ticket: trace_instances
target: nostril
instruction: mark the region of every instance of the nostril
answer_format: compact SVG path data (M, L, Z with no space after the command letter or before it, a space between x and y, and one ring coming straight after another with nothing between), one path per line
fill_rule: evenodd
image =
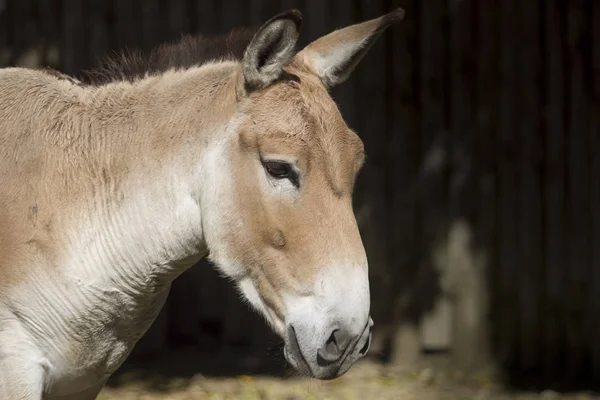
M332 333L328 339L325 346L327 353L338 355L340 351L339 352L338 340L336 336L336 333L340 330L336 329Z
M341 334L338 328L332 332L323 347L320 348L317 352L317 361L320 366L326 366L337 362L344 353L340 347L341 339Z

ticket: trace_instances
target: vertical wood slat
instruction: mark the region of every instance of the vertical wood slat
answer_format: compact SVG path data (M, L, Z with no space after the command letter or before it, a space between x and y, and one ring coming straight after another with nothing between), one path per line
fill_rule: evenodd
M90 63L93 65L97 63L100 59L107 56L112 44L109 42L110 38L107 16L111 7L108 2L104 0L90 0L88 3L89 14L88 15L88 24L90 32L89 40L90 56Z
M496 94L499 89L498 78L499 45L498 34L499 26L497 18L499 7L498 0L491 0L484 4L479 4L477 16L476 49L477 69L476 76L475 107L473 113L475 128L471 135L471 150L474 161L481 166L486 174L486 180L482 183L483 194L481 199L475 199L477 206L475 221L476 231L480 232L491 263L495 263L494 256L494 244L495 228L497 221L495 210L496 192L494 170L496 162L498 143L497 133L498 117L498 100ZM489 288L492 293L493 288Z
M60 38L59 27L59 10L56 6L56 1L50 0L37 0L37 8L36 23L39 25L38 30L42 47L42 56L41 65L45 67L59 68L59 46L57 42ZM2 22L0 19L0 26L2 26Z
M392 242L389 246L391 262L397 262L400 268L407 269L401 276L406 281L404 289L410 292L409 319L425 326L428 322L438 324L432 311L439 310L448 305L448 296L444 296L440 283L448 273L448 258L428 256L432 254L447 253L447 241L441 238L440 230L445 229L451 218L451 207L449 203L449 169L452 158L449 136L446 104L448 83L445 69L447 58L447 3L442 0L435 0L426 4L417 4L413 12L416 25L416 68L413 72L417 126L417 133L409 149L414 149L419 162L417 171L413 173L415 157L407 157L405 163L391 167L389 177L396 177L399 169L406 169L412 176L398 188L394 178L390 178L388 182L392 192L407 191L413 198L404 212L414 215L413 228L407 241L415 241L412 245L408 243L401 247ZM446 346L452 347L451 327L440 328L435 329L445 337ZM399 232L407 227L402 226L391 226L390 233ZM389 205L393 208L397 207L396 200ZM410 256L408 261L403 259L408 251ZM390 155L388 159L390 163L397 164L392 162L394 158ZM389 115L396 112L390 108Z
M476 74L476 60L474 52L474 17L477 2L468 0L459 2L448 1L450 20L449 45L450 93L450 134L458 152L450 157L460 157L450 174L448 201L450 215L463 216L469 206L462 194L466 189L465 163L472 162L463 158L473 157L468 154L460 155L461 149L469 143L474 133L473 118L477 106L474 102L473 81L470 77ZM474 263L474 259L471 252L460 266L456 260L445 267L457 278L453 281L452 346L453 362L461 368L474 368L482 363L481 357L480 340L483 322L480 307L484 305L479 298L482 272ZM459 270L464 268L470 271L459 278ZM469 324L465 318L471 319ZM469 229L474 228L471 223ZM476 303L475 308L470 305Z
M388 170L393 177L394 186L391 195L390 203L391 213L390 218L391 230L389 247L396 250L389 253L391 257L388 268L371 273L371 279L381 290L384 301L373 305L378 308L379 318L389 321L390 315L385 315L389 310L395 318L399 317L397 308L399 299L404 296L407 288L406 278L412 251L417 247L417 243L414 228L416 224L413 199L409 187L414 186L418 161L417 143L418 122L417 111L414 100L416 90L414 82L411 78L414 74L417 62L411 48L413 35L414 22L408 19L401 29L390 29L390 41L388 42L389 62L396 67L391 72L388 83L392 90L388 93L389 109L389 125L390 135L387 153L389 166ZM368 198L369 192L365 186L357 195L362 197L365 208L357 210L358 219L366 225L371 212ZM358 127L362 113L360 98L365 94L358 83L355 88L357 102L353 105L356 111L355 120ZM361 136L365 141L374 133L367 127ZM361 179L364 183L368 178L361 172ZM391 310L383 305L388 303ZM357 20L363 18L356 15Z
M177 39L183 35L189 33L191 25L189 15L189 11L187 5L187 0L170 0L168 11L168 22L169 36L173 39Z
M114 0L112 5L114 12L114 46L120 50L128 52L140 45L137 37L137 18L135 18L139 10L139 6L135 0Z
M591 125L590 130L591 168L591 179L590 183L591 195L590 211L592 216L591 222L592 226L591 242L593 254L590 268L592 285L589 300L592 305L591 311L591 318L593 322L591 328L592 332L600 331L600 283L600 117L598 113L600 106L600 47L596 43L596 39L600 37L600 2L591 1L591 30L589 34L591 38L590 43L591 58L592 94L590 104ZM600 341L594 339L591 344L592 364L592 372L594 377L600 376Z
M206 35L211 35L216 33L220 31L220 26L218 18L215 17L220 14L220 1L212 0L206 0L202 1L196 2L197 11L196 18L198 22L198 31Z
M352 79L361 95L356 98L355 108L361 110L362 119L358 120L355 128L362 139L365 147L365 151L370 160L363 168L357 182L357 190L361 191L361 204L357 205L359 213L363 213L369 216L362 218L360 228L369 263L370 274L381 276L386 265L385 255L386 239L382 232L385 228L386 203L385 196L385 145L382 138L385 134L385 118L382 114L384 107L385 86L384 81L385 69L383 64L384 56L383 49L385 44L378 42L370 51L369 57L372 61L368 68L364 62L359 64L353 74ZM307 17L314 21L310 23L310 39L314 40L323 33L328 24L325 15L318 14L325 11L324 2L316 8L312 9ZM363 21L379 15L383 11L381 3L364 0L360 0L358 10L357 20ZM307 1L307 6L317 6L318 0Z
M6 0L2 0L0 3L0 67L3 67L9 65L9 61L11 48L11 41L9 37L11 29L9 14L10 9L8 4Z
M540 85L540 67L539 62L541 55L539 44L539 5L533 1L519 2L517 29L519 33L519 51L517 55L520 69L518 86L520 89L516 101L520 110L519 128L515 142L519 147L518 178L517 190L518 196L517 220L519 221L518 237L520 265L518 287L520 303L520 331L519 346L521 368L528 370L536 366L538 360L539 308L541 293L539 287L543 281L541 274L542 261L541 254L542 248L541 237L542 233L541 212L541 184L538 172L541 161L540 144Z
M417 34L419 41L419 71L418 75L419 83L419 112L420 132L419 136L423 155L427 154L437 142L443 147L447 136L448 122L446 118L446 88L447 84L445 80L446 56L446 44L444 28L444 20L447 12L446 3L442 0L436 0L428 4L427 8L423 8L418 14L419 19L417 23L419 30ZM444 179L440 191L434 202L441 202L442 206L446 206L449 199L448 179ZM451 149L442 149L447 152ZM446 153L447 158L451 156Z
M589 237L587 226L589 221L589 200L587 176L589 169L587 163L585 138L587 131L583 74L583 63L581 51L581 41L583 32L584 12L582 0L573 0L568 3L567 16L567 36L569 67L568 119L567 131L568 139L567 145L568 169L567 202L568 262L569 274L565 292L570 298L566 323L569 354L565 372L568 378L575 379L580 371L586 352L582 312L587 308L588 278L587 271L589 262L587 241Z
M449 201L449 184L453 154L453 144L450 138L447 103L449 80L446 71L448 55L448 3L442 0L436 0L428 3L416 3L414 10L416 45L414 52L415 68L412 72L414 85L414 101L415 110L416 133L407 151L416 153L416 157L397 157L388 156L388 161L394 165L390 170L388 185L392 187L391 192L407 192L412 198L404 207L404 213L412 214L412 229L403 234L404 226L392 226L389 231L405 238L402 247L393 242L389 246L391 262L406 270L400 277L405 281L403 290L409 292L408 318L421 324L423 347L428 347L425 330L428 324L435 324L440 340L439 345L450 347L455 356L453 338L451 332L454 320L444 326L438 320L445 315L444 310L452 311L447 300L455 294L443 291L450 288L439 283L447 280L450 266L447 257L440 257L439 254L448 254L448 241L443 238L447 225L452 222L452 208ZM399 174L399 169L406 169L409 180L398 185L393 177ZM390 204L392 209L399 207L397 199ZM407 160L401 164L391 161L395 159ZM418 160L418 170L414 171L415 158ZM397 111L390 109L388 114L392 115Z
M472 26L472 14L475 2L471 0L456 2L449 0L448 3L450 15L450 32L449 36L450 46L450 61L449 65L451 77L450 84L450 116L451 128L453 137L460 139L468 135L469 131L469 122L471 117L472 103L472 87L469 79L473 71L474 59L470 53L472 46L473 37Z
M61 66L63 71L70 74L74 74L78 72L87 58L86 33L84 23L84 2L77 0L63 0L62 7L62 16L61 20L63 57Z
M42 55L40 52L42 43L38 33L38 25L35 20L35 3L31 0L25 0L20 2L17 8L20 11L18 28L22 43L21 51L19 57L16 61L20 66L31 68L38 68L42 60Z
M269 19L268 15L269 10L266 6L266 0L251 0L249 6L249 10L250 16L249 21L251 22L251 26L260 26Z
M10 1L10 19L17 22L12 24L10 33L11 39L11 44L12 50L11 59L10 63L14 65L25 50L27 43L25 32L21 28L21 24L25 20L26 10L26 3L18 1Z
M141 16L141 20L138 26L138 30L140 37L140 45L143 50L148 50L152 47L158 45L160 41L164 41L164 24L162 24L159 4L159 0L143 0L143 7L140 7L139 13Z
M414 346L414 327L404 330L402 325L414 323L407 314L407 303L411 301L410 284L418 266L415 262L419 244L415 228L419 223L415 210L416 199L413 189L420 183L416 181L420 161L419 146L419 114L416 102L418 85L414 79L419 61L414 51L417 44L416 3L402 3L407 13L412 16L404 20L400 27L389 29L389 42L383 42L389 52L387 62L395 67L388 72L386 99L391 103L387 105L387 116L388 142L380 156L371 149L367 165L377 162L374 157L386 157L384 169L388 175L388 179L375 194L384 196L390 213L385 225L380 228L386 232L387 247L378 251L386 251L385 256L376 270L371 269L370 277L373 287L378 287L380 301L374 301L372 306L378 318L388 324L386 355L394 362L412 362L420 350ZM373 188L365 183L371 179L364 170L361 174L362 186L360 196L365 207L357 213L365 228L362 236L366 238L370 230L377 230L377 222L368 222L373 216L373 207L378 207L371 196ZM364 91L363 82L359 81L356 87L356 120L359 125L364 111L364 102L370 102L371 94ZM384 133L370 127L368 122L361 125L366 148L372 148L371 142ZM363 20L374 16L375 11L365 10L360 2L361 9L366 15L357 15L355 20ZM377 257L378 247L372 246L373 258ZM366 60L360 68L369 69L370 63Z
M563 12L560 6L560 0L547 1L545 9L545 44L546 62L545 69L546 107L544 184L545 212L544 218L545 234L545 300L542 345L542 364L545 376L551 378L560 374L560 368L564 330L562 284L565 276L566 256L565 213L564 193L566 186L564 155L565 149L564 131L566 124L564 113L565 107L565 82L564 47L562 39L563 25Z
M500 77L502 84L500 92L500 115L499 132L500 146L498 200L500 225L498 224L500 243L498 266L498 292L499 296L497 318L494 322L494 331L497 336L495 349L501 364L505 366L513 362L516 356L514 352L517 338L518 326L513 319L514 310L518 310L518 301L513 294L513 281L519 270L518 244L516 239L518 235L517 221L515 217L516 200L515 181L516 172L514 166L514 132L517 126L517 111L515 106L517 78L515 54L516 44L518 40L514 31L514 17L513 12L517 2L513 0L503 1L500 15L501 35L500 64Z
M276 12L286 11L292 9L297 9L304 13L308 7L305 3L305 0L269 0L270 9ZM346 5L347 8L347 2Z
M473 159L472 168L479 168L483 176L479 177L475 172L475 185L481 185L481 191L475 191L477 197L481 193L480 198L474 200L475 205L474 216L475 240L485 253L485 257L482 274L482 285L486 284L487 292L482 299L484 303L481 312L488 318L493 318L492 310L495 292L495 276L494 272L497 268L497 252L494 247L497 239L496 228L499 222L496 213L497 179L495 172L497 157L496 153L498 146L498 100L496 94L499 88L498 81L498 32L499 26L497 17L500 1L492 0L478 4L476 18L476 56L477 64L475 102L476 106L473 113L475 128L471 133L471 150L469 154ZM480 355L479 363L484 367L492 363L489 322L484 316L479 339L481 348L477 349Z
M246 1L242 2L231 0L223 0L221 3L221 11L220 15L221 19L220 26L221 24L221 32L225 33L236 27L249 25L251 22L246 19L249 13L248 7L249 3Z
M306 0L304 7L304 24L303 22L305 33L304 38L300 38L300 48L306 43L310 42L327 33L327 23L329 16L329 12L334 12L334 10L330 10L329 2L316 0Z

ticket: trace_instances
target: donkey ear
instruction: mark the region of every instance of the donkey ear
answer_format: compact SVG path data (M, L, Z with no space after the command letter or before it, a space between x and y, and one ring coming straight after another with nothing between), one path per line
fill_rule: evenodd
M296 57L302 60L312 71L318 75L325 86L330 88L345 81L363 57L372 46L380 35L391 25L403 19L405 14L404 10L399 8L384 16L335 31L314 41L300 51Z
M293 57L303 15L295 9L287 12L277 15L266 22L257 32L246 49L242 63L245 91L259 90L271 84L281 76L284 67Z

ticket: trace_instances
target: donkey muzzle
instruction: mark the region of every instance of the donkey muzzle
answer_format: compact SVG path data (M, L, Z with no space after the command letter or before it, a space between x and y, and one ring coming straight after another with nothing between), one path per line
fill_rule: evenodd
M322 380L334 379L344 374L358 360L367 354L371 343L373 320L369 317L368 322L358 335L352 334L351 330L335 326L326 340L315 352L304 352L300 345L301 340L293 326L288 326L286 345L284 349L284 353L287 360L295 369L304 374ZM315 354L311 358L310 354Z

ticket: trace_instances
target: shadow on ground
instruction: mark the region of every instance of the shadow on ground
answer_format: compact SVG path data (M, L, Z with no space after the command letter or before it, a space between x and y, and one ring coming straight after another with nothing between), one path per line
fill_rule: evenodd
M285 361L280 346L274 350L265 350L262 354L254 351L235 349L222 349L210 351L193 348L162 351L153 355L139 356L126 361L122 367L112 376L106 386L116 387L135 381L144 382L148 390L170 390L173 380L180 379L190 379L195 377L218 378L236 377L241 375L266 376L278 378L287 378L296 376L296 371Z

